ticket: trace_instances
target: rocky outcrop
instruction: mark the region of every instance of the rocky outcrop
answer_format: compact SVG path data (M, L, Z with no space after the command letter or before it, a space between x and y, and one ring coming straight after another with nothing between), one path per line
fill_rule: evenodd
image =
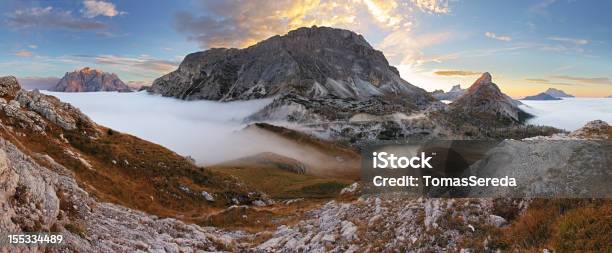
M493 247L483 239L478 239L477 233L484 233L473 228L481 229L490 226L495 227L504 224L505 220L491 212L492 202L485 199L433 199L417 198L399 195L382 195L380 196L364 196L355 201L347 203L331 201L321 208L311 211L307 217L294 226L280 226L270 238L255 248L260 251L267 252L362 252L401 251L411 249L417 252L442 252L448 249L455 249L467 252L472 252L460 243L469 238L485 248Z
M3 77L0 77L0 97L6 97L4 96L14 97L16 94L21 88L17 80L14 76L7 76Z
M465 94L466 90L461 88L460 85L455 85L447 92L443 92L443 91L435 93L433 95L436 99L441 100L448 100L453 101L455 100L464 94Z
M61 102L58 98L40 93L38 90L30 91L20 90L14 100L20 103L19 104L28 110L38 113L50 121L56 124L66 130L75 130L78 125L88 128L95 128L95 123L84 114L77 108L67 103Z
M68 71L65 75L51 91L68 92L86 92L109 91L129 92L131 90L124 82L120 80L116 74L104 72L86 67L83 69L68 73Z
M190 225L171 218L160 218L112 204L98 202L77 185L71 172L45 155L37 155L38 161L45 161L48 167L41 166L36 160L25 154L4 139L0 139L0 209L0 232L14 234L21 234L27 231L53 231L64 235L64 242L60 244L0 245L0 251L18 252L110 252L155 251L172 252L215 251L227 246L223 242L231 243L230 234L226 235L214 229Z
M605 121L597 120L588 123L583 127L569 134L558 134L551 136L543 136L518 140L505 140L489 151L482 159L471 166L466 175L474 175L480 177L491 178L508 176L516 179L518 187L475 187L471 189L469 197L484 197L541 198L609 198L612 194L612 190L607 186L612 178L612 143L608 141L612 135L612 129Z
M2 77L0 80L0 90L4 92L5 98L0 99L0 110L8 116L10 121L14 121L18 125L25 129L30 129L42 134L47 128L47 120L65 130L76 130L78 125L87 130L92 130L88 133L96 136L96 124L78 109L67 103L63 103L58 99L52 96L44 95L37 90L31 91L22 90L19 84L14 77ZM4 80L12 80L7 82Z
M523 100L561 100L561 99L550 95L547 93L543 92L536 95L530 96L528 96L522 99Z
M486 118L508 120L515 122L519 122L523 120L527 113L518 108L519 103L502 92L496 84L492 82L492 77L487 71L477 80L470 87L465 94L449 105L455 112L481 118Z
M373 97L388 96L400 97L417 105L428 104L431 98L425 91L401 79L396 68L390 66L383 54L371 47L362 36L348 30L314 26L310 28L301 28L294 30L283 36L275 36L244 49L229 49L219 48L191 54L185 57L177 70L155 80L149 91L167 96L190 100L201 99L225 101L240 100L268 97L290 93L310 99L331 96L359 101L367 100Z
M558 98L574 97L575 96L566 93L562 90L557 89L553 88L550 88L543 92L553 97Z
M589 122L584 126L582 128L578 129L568 135L571 137L585 139L605 139L612 140L612 127L607 122L600 120L596 120Z

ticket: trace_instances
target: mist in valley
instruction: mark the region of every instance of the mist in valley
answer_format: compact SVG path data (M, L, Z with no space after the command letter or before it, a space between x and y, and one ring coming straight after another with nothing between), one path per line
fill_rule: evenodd
M268 99L228 102L223 103L211 101L186 101L149 94L145 92L120 93L116 92L104 92L70 93L43 91L77 107L98 124L159 144L184 156L188 155L195 159L198 165L211 165L266 152L270 152L292 158L307 164L315 169L327 166L336 159L323 152L268 132L263 130L243 130L248 125L243 122L244 118L258 111L270 103L273 99Z

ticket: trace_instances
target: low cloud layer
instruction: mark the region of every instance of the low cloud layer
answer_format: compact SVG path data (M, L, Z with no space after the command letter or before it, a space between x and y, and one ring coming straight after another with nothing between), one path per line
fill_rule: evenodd
M109 127L122 132L128 133L164 146L182 155L190 155L200 164L212 164L268 151L282 151L283 146L275 145L266 140L266 136L252 135L237 135L245 126L242 122L243 118L259 110L272 101L268 99L222 103L210 101L186 101L154 95L150 95L145 92L122 93L110 92L77 93L45 92L72 104L77 107L99 124Z
M561 101L547 101L521 100L525 105L520 106L522 109L536 116L527 122L531 124L552 126L563 129L572 131L584 126L587 122L598 119L608 122L612 122L612 99L602 98L565 98Z

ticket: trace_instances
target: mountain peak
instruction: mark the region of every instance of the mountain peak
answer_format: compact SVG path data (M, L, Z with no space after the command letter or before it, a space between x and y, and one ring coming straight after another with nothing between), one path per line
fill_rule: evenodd
M562 90L554 88L548 88L544 93L545 93L553 97L558 98L570 97L574 97L575 96L566 93Z
M516 122L519 122L523 116L527 116L527 114L517 107L518 102L514 100L502 92L496 84L492 82L492 78L489 72L484 72L480 78L476 80L466 93L451 104L452 108L478 117L493 118L506 118Z
M490 73L489 72L485 72L468 88L468 92L472 92L472 93L477 89L483 85L491 85L498 89L499 89L492 81L492 77Z
M65 75L52 90L54 91L67 92L84 92L107 91L115 91L126 92L130 91L130 88L118 78L117 74L104 72L100 70L87 67L82 68L82 69L71 72L67 72Z
M401 79L396 68L390 65L382 52L374 49L361 35L348 30L314 26L295 29L284 35L277 35L246 48L240 49L214 49L193 53L186 57L177 70L155 80L149 90L154 93L190 100L206 99L223 101L244 100L269 97L291 93L307 99L330 97L363 101L376 97L394 97L413 102L418 107L429 104L433 99L423 90Z
M452 86L452 87L449 92L457 92L462 91L460 84L459 84Z
M490 73L488 72L484 72L479 79L477 79L476 83L492 83L492 77Z

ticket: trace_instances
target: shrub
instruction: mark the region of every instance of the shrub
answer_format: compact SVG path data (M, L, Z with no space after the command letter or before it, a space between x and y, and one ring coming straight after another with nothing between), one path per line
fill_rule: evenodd
M551 231L550 227L555 218L555 214L551 210L543 209L531 209L519 218L510 226L508 232L507 230L505 241L509 242L509 244L519 248L528 249L535 247L542 244L547 241Z
M590 207L570 211L556 222L556 227L552 243L559 252L612 252L612 207L608 206L604 206L597 209Z

